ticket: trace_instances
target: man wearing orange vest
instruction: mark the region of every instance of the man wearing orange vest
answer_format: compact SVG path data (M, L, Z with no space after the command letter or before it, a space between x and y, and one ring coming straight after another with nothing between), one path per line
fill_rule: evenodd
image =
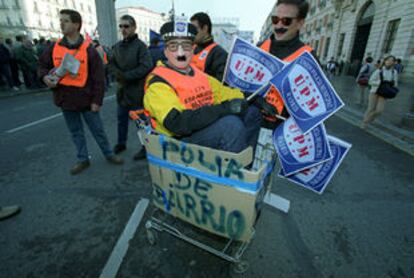
M39 76L48 87L52 89L55 105L61 108L65 121L77 150L77 157L78 161L72 168L70 172L74 175L79 173L90 166L89 156L81 117L86 123L104 155L108 161L113 164L122 164L123 160L114 155L107 138L100 116L99 111L102 104L104 93L104 70L102 61L95 48L80 35L80 31L82 24L82 19L80 14L74 10L65 9L60 11L60 25L64 37L45 50L39 60ZM58 79L50 72L60 66L66 54L72 55L80 64L79 69L76 75L72 75L68 72Z
M188 22L166 22L161 28L160 32L165 41L165 48L164 52L168 62L163 63L159 61L154 69L147 78L145 86L144 107L151 119L152 127L159 133L174 137L186 142L221 150L233 152L239 152L249 145L254 146L256 142L261 120L260 110L252 106L248 106L241 91L224 86L221 82L198 69L190 64L193 53L193 40L197 31L195 27Z
M316 57L312 50L312 48L301 41L299 37L299 32L304 24L309 8L308 2L304 0L279 0L276 5L271 17L272 22L273 34L261 44L260 48L269 53L286 62L291 62L305 51L309 51ZM281 97L274 87L266 96L266 101L274 106L278 112L278 113L287 118L288 114ZM268 117L265 126L273 128L278 125L280 121Z
M220 81L222 81L228 54L222 47L215 42L211 33L212 31L212 23L209 16L206 13L200 12L193 15L190 20L192 24L197 28L197 34L194 41L196 46L194 50L194 54L192 60L192 64L202 71L215 78Z

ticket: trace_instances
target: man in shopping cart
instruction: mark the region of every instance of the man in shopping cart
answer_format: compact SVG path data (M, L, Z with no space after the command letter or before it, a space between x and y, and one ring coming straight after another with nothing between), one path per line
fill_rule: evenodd
M167 59L166 63L158 62L156 68L147 76L144 98L144 107L150 116L152 128L159 133L174 137L182 141L221 150L233 152L240 152L248 146L255 146L261 122L260 110L256 107L249 106L240 90L227 87L214 78L204 73L195 67L190 66L193 54L193 42L197 31L195 26L190 23L176 21L165 23L161 28L160 32L165 41L165 55Z

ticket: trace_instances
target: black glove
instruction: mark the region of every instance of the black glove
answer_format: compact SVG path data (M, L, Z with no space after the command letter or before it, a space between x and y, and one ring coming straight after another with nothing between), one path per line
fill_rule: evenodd
M260 108L263 114L267 115L265 116L270 116L274 117L274 116L279 114L276 108L272 105L267 102L266 101L264 98L260 97L259 96L256 100L256 102Z
M226 114L231 114L240 115L240 116L245 114L248 108L248 104L245 99L234 99L232 100L226 101L221 104Z

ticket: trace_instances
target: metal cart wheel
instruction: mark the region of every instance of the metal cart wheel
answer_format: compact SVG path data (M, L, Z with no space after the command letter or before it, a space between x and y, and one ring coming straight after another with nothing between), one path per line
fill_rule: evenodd
M155 245L157 240L157 235L155 231L150 229L151 228L147 228L146 231L147 239L150 245Z
M246 272L249 267L249 263L246 261L242 260L238 262L233 265L233 271L237 274L242 274Z

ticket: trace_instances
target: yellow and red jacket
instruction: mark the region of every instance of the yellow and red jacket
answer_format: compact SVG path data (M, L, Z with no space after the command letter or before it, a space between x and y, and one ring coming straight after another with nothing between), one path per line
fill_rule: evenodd
M276 108L279 114L281 114L284 108L284 103L282 98L278 90L273 86L271 86L271 88L268 94L266 95L265 100L270 104ZM284 58L283 61L287 62L291 62L294 60L306 51L312 52L312 49L309 45L305 45L298 49L290 55ZM271 43L271 39L266 39L260 47L263 51L270 52ZM267 117L264 117L267 119L273 121L275 121L275 119Z
M159 61L156 68L148 75L145 86L144 103L144 107L147 113L151 118L151 125L157 132L171 136L175 135L164 127L163 122L171 110L175 109L180 112L188 109L193 110L197 109L203 106L220 104L225 101L237 98L245 98L239 89L233 89L225 86L214 78L204 73L199 69L192 67L194 75L186 75L168 67ZM160 77L160 79L154 79L154 77Z
M60 85L69 86L80 87L84 87L88 78L88 60L87 49L90 43L85 40L78 49L69 49L59 44L61 40L59 40L55 43L52 54L52 58L54 67L59 67L61 64L66 53L73 55L80 63L79 71L75 77L67 73L59 82Z
M211 43L211 44L197 54L194 54L192 58L191 65L196 67L202 71L205 72L205 70L207 58L209 54L217 45L217 43Z

